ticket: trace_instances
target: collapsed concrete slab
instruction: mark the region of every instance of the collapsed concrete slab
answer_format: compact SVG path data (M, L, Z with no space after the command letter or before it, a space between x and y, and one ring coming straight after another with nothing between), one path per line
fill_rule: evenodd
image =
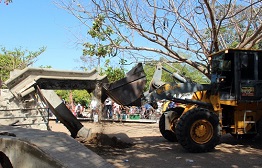
M81 136L87 138L90 133L90 130L84 129L82 124L78 121L72 113L53 90L67 90L76 89L81 90L85 89L90 93L96 89L98 83L108 83L108 80L106 76L101 76L98 71L94 69L90 71L85 72L75 71L65 71L43 68L26 68L22 70L16 70L11 73L11 77L5 83L9 89L15 99L18 100L19 106L18 106L21 110L28 109L28 102L34 102L31 106L30 108L35 108L39 109L36 104L41 104L40 108L45 108L51 111L67 128L71 133L72 137ZM46 116L48 115L44 110L39 112L38 116L43 114L44 112ZM43 118L39 120L48 120ZM23 124L19 121L21 126ZM29 127L30 123L26 126ZM27 103L20 103L25 102Z
M113 168L114 166L109 163L99 156L87 148L82 144L76 141L65 133L46 131L34 129L19 128L19 127L2 126L0 129L0 154L4 154L7 158L5 162L1 162L0 166L6 165L7 159L10 161L9 166L7 167L22 168L36 168L34 167L43 168L85 168Z
M99 82L104 83L108 83L108 80L105 74L104 76L99 75L99 72L95 69L88 71L84 72L80 71L69 71L57 70L46 68L26 68L22 70L16 70L10 74L11 76L5 83L10 90L17 98L24 97L35 90L34 86L38 85L40 89L62 90L77 89L81 90L85 89L89 92L95 91L96 83Z

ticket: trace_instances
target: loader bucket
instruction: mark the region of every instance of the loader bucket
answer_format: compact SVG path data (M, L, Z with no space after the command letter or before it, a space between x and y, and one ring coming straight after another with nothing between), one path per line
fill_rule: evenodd
M143 69L142 63L139 63L126 74L126 77L119 80L113 83L103 85L102 94L102 101L103 103L107 96L109 96L112 100L121 105L126 106L141 106L141 99L146 82L146 75Z

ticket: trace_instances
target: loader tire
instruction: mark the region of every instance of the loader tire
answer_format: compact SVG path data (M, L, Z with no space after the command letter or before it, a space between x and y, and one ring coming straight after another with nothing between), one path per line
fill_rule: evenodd
M165 130L165 116L163 113L159 120L159 128L160 132L165 139L171 142L177 142L177 140L175 132L174 132L170 130Z
M164 138L171 142L177 142L176 134L175 132L175 128L177 124L177 122L182 113L183 113L184 109L183 107L177 107L170 109L164 112L170 113L168 112L172 113L172 119L170 129L172 130L166 130L165 127L165 116L163 113L162 116L160 117L159 124L159 129L161 133Z
M195 108L183 114L180 118L176 127L176 134L178 141L187 151L195 153L208 152L214 149L216 145L218 145L220 141L220 128L219 119L217 115L207 109L203 108Z

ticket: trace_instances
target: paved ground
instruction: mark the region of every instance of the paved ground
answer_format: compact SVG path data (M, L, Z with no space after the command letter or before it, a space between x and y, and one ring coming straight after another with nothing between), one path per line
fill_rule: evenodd
M35 147L38 149L51 160L55 160L61 167L74 168L92 168L99 167L103 168L114 167L114 166L106 161L98 155L93 152L77 141L66 134L62 132L57 132L45 131L30 129L20 128L8 126L0 126L0 134L1 132L0 138L3 138L12 140L16 139L17 141L21 141L27 143L25 144L30 144L31 148ZM12 164L15 165L20 164L16 162L18 160L11 160ZM32 151L34 150L28 149L20 149L27 151ZM13 151L13 155L15 155L17 151ZM19 156L20 160L23 156ZM24 148L21 145L20 148ZM25 166L20 166L23 167Z
M112 147L102 143L102 145L87 144L88 148L94 151L103 158L117 167L150 168L155 168L162 167L166 168L181 167L195 167L208 168L212 167L221 168L219 167L228 168L244 168L248 167L257 168L262 168L262 140L257 138L250 140L236 140L230 135L224 135L221 140L221 144L217 146L213 152L196 154L186 152L178 143L170 143L163 138L159 132L157 123L150 124L136 123L110 123L96 124L89 122L81 122L87 128L93 128L93 132L101 132L112 137L116 136L118 140L125 142L130 142L134 144L132 147L126 148L120 148ZM53 131L69 132L61 124L55 124L54 122L50 122Z

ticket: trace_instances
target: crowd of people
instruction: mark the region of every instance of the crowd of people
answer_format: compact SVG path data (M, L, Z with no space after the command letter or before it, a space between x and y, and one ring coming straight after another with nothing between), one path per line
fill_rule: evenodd
M141 119L151 119L154 117L163 115L162 114L162 112L168 110L169 108L173 108L177 105L174 103L175 102L162 100L157 102L158 108L154 109L151 105L147 103L140 107L136 106L124 106L120 105L115 102L109 97L108 97L102 105L102 110L101 114L103 119L113 119L118 120L130 118L135 115L137 116ZM92 99L89 106L79 104L72 105L65 102L66 105L70 111L72 111L73 115L79 118L94 118L95 115L99 115L100 113L98 112L99 108L98 107L98 103L96 99Z

